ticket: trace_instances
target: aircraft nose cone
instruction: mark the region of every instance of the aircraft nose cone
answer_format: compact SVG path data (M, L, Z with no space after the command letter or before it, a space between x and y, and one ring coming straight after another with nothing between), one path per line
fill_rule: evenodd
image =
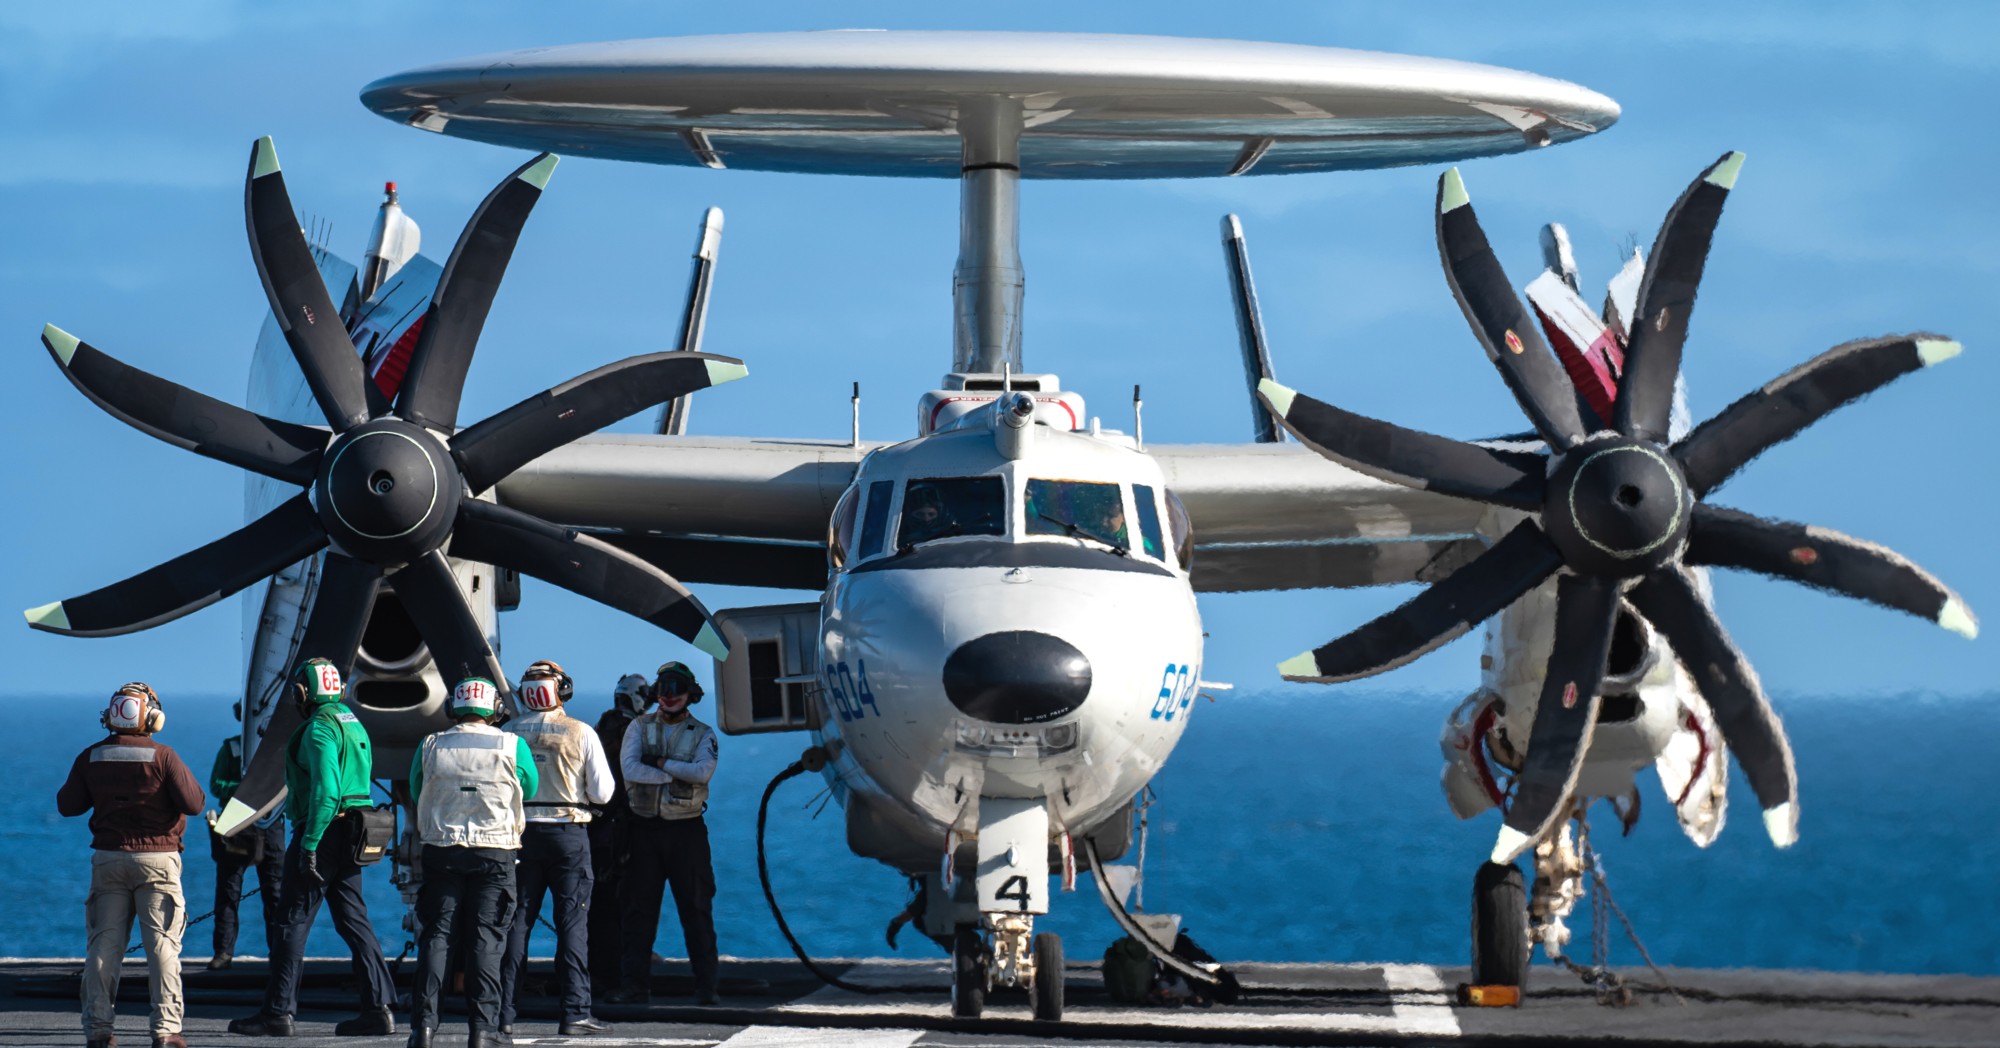
M987 634L960 645L944 663L943 684L950 701L966 715L986 722L1002 724L1030 724L1056 719L1080 707L1089 692L1092 679L1090 663L1078 648L1055 636L1033 631L1009 631Z

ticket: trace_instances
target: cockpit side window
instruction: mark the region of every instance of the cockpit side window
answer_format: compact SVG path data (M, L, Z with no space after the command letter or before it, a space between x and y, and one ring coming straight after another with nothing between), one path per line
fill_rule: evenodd
M855 524L856 508L856 489L850 487L837 502L829 522L828 549L830 565L835 569L843 568L847 561Z
M1005 531L1005 484L1000 476L978 476L911 479L906 486L897 541L899 549L937 539L975 535L1003 535Z
M1144 555L1164 561L1165 557L1160 518L1154 489L1147 485L1135 484L1133 488L1143 550Z
M1169 533L1177 560L1183 570L1191 570L1194 543L1190 518L1182 501L1169 489L1166 493Z
M1130 549L1129 529L1125 519L1123 492L1117 483L1031 479L1026 484L1024 514L1027 535L1061 535L1092 540L1119 549Z
M875 481L868 486L859 545L853 553L856 560L867 559L880 553L887 533L889 518L889 507L893 492L893 483L889 481Z

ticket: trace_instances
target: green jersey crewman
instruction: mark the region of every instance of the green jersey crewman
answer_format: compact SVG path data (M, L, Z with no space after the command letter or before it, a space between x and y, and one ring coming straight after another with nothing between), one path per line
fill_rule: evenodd
M216 882L212 955L207 967L212 970L231 967L239 931L239 913L246 871L254 867L258 880L258 894L266 935L267 952L277 942L282 859L285 848L283 816L275 812L240 833L234 841L215 834L210 820L211 856L216 865ZM225 738L214 760L209 789L218 806L226 806L241 782L243 771L243 741L239 735Z
M293 824L293 836L285 857L279 912L279 935L271 950L271 968L262 1012L230 1023L230 1032L267 1036L292 1034L307 935L323 901L330 906L336 930L350 949L361 992L361 1015L336 1025L338 1035L395 1033L390 1006L395 997L391 976L369 918L361 887L361 867L355 862L354 845L358 818L342 818L347 811L371 807L372 749L366 730L343 701L344 687L339 669L326 659L314 658L301 665L293 689L302 722L286 744L287 813Z

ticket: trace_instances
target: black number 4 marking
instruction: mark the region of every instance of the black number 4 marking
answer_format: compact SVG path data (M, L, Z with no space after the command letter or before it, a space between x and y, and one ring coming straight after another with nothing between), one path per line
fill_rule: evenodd
M1030 903L1030 894L1028 880L1023 875L1014 875L1007 879L996 891L995 898L999 900L1010 900L1016 902L1020 911L1028 911Z

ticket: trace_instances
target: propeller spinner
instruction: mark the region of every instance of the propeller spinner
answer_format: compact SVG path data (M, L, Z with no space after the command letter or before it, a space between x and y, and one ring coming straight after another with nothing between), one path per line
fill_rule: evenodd
M1745 157L1732 151L1701 173L1669 211L1647 262L1622 379L1608 428L1589 414L1518 298L1481 230L1457 169L1443 175L1438 193L1437 238L1448 282L1486 351L1549 449L1549 456L1481 447L1353 414L1265 380L1259 393L1289 430L1330 461L1391 482L1534 514L1477 558L1395 610L1278 667L1287 680L1333 682L1367 676L1402 665L1457 637L1558 572L1555 636L1523 766L1491 861L1510 863L1560 818L1577 779L1595 722L1613 624L1621 599L1653 625L1672 647L1713 710L1761 805L1768 834L1782 848L1797 839L1796 774L1786 735L1748 662L1698 593L1690 566L1742 567L1916 614L1971 638L1978 627L1965 603L1929 573L1882 547L1817 527L1767 520L1705 502L1706 496L1761 452L1897 377L1958 355L1960 344L1929 333L1861 340L1836 347L1741 399L1672 444L1664 443L1685 336L1713 232Z
M700 353L668 352L631 357L568 381L461 430L456 421L464 381L482 326L527 217L558 161L546 152L514 171L487 196L462 232L438 284L408 372L393 405L377 403L294 213L270 137L254 145L245 191L250 248L274 312L329 428L270 419L131 367L51 324L42 340L71 383L106 411L158 439L307 489L243 529L118 583L25 612L33 628L79 636L110 636L145 629L202 608L323 549L326 557L301 651L351 671L366 619L385 580L408 607L446 683L473 675L505 680L493 652L454 577L446 554L517 570L650 621L720 659L729 653L701 603L666 572L594 538L476 497L524 464L574 439L654 405L747 374L738 360ZM288 731L289 706L282 706L268 731Z

